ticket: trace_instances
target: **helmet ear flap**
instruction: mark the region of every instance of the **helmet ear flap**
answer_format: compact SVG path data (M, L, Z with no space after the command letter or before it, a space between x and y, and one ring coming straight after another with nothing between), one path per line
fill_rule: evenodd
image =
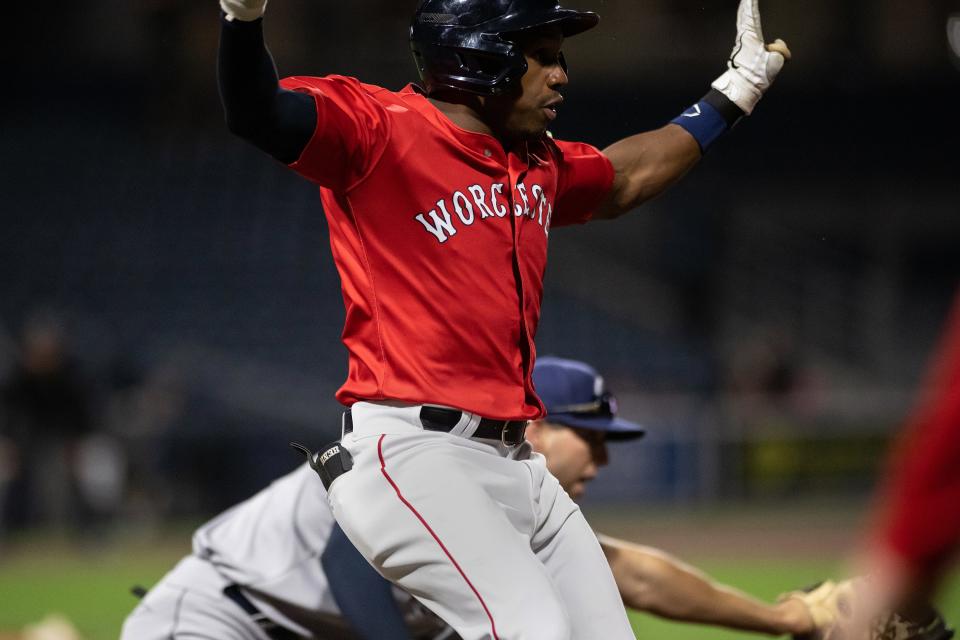
M481 52L474 50L468 50L462 49L455 52L455 55L460 64L461 69L472 76L482 80L493 81L498 78L502 70L503 64L501 59L489 55L485 55Z
M483 95L496 96L508 93L517 85L527 69L526 59L514 44L501 41L486 49L443 44L421 43L412 40L411 47L426 92L429 96L439 90L450 89Z

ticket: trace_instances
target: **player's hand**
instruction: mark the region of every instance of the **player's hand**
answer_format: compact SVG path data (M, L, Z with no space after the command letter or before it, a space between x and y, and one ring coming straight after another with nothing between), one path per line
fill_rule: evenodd
M790 592L779 597L780 601L796 599L805 605L813 622L813 630L809 633L793 636L798 640L950 640L954 635L938 612L934 612L932 619L922 624L909 621L896 613L875 611L868 581L862 578L838 582L826 581L810 589Z
M751 113L766 90L770 87L787 60L791 59L791 53L785 42L779 38L770 44L765 44L759 12L759 0L741 0L737 16L737 40L728 63L728 70L711 85L726 96L747 114Z
M263 16L267 0L220 0L220 6L226 15L228 20L238 20L247 22L256 20Z
M813 624L813 628L810 633L794 637L809 640L840 640L834 631L839 625L846 623L852 614L856 593L850 580L838 584L828 580L810 588L782 594L778 599L779 602L790 601L798 601L805 606Z

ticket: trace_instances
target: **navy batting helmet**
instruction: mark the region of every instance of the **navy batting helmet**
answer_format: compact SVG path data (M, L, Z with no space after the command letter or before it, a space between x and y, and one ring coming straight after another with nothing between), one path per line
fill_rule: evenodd
M484 95L499 95L516 86L528 68L523 52L502 35L550 25L557 25L565 38L593 28L600 20L596 13L562 8L557 0L422 0L414 16L410 32L411 47L423 83L428 95L443 87Z

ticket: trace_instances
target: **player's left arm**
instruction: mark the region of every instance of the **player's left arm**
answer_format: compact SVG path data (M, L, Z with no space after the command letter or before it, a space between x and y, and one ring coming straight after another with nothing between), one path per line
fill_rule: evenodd
M381 640L410 640L411 636L398 605L393 595L391 583L377 573L348 539L338 523L333 529L320 559L332 594L343 616L352 628L361 638ZM377 615L369 615L375 611Z
M773 635L810 633L813 629L813 621L805 605L796 599L776 604L766 604L728 586L716 583L700 571L659 550L600 535L598 539L607 558L625 606L662 617L685 622L706 624Z
M728 70L713 83L710 91L702 100L662 128L623 139L602 150L613 166L615 175L611 192L595 213L594 218L616 218L660 194L686 174L700 159L707 148L744 115L749 115L764 93L771 85L791 54L782 39L769 44L765 44L758 5L760 0L741 0L737 16L737 40L728 63Z

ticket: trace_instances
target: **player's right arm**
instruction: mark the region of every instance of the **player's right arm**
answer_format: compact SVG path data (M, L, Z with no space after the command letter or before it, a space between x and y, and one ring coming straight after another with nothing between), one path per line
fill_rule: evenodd
M281 89L273 60L264 43L262 21L266 0L220 0L222 10L220 46L218 56L218 81L227 124L231 132L245 139L283 163L290 164L297 160L310 141L317 124L317 110L314 98L305 93Z

